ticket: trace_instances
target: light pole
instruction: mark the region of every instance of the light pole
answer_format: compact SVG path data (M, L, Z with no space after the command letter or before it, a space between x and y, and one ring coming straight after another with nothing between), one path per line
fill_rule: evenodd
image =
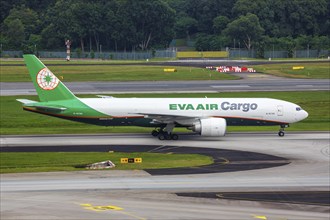
M100 43L100 53L99 58L103 59L102 52L102 45Z
M239 47L239 59L241 57L240 52L240 41L238 41Z
M70 50L71 42L69 39L65 41L66 49L66 60L69 61L70 61Z
M309 58L309 44L307 44L307 58Z

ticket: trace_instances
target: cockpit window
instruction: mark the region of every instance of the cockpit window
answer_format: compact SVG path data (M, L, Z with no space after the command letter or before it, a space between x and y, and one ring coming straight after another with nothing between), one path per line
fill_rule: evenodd
M301 111L303 109L300 107L296 107L296 111Z

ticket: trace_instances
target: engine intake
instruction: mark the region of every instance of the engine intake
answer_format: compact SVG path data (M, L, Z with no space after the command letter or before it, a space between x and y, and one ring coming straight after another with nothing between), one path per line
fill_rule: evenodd
M226 125L226 120L222 118L208 118L204 119L201 119L193 125L192 129L193 131L198 133L202 136L225 136L227 123Z

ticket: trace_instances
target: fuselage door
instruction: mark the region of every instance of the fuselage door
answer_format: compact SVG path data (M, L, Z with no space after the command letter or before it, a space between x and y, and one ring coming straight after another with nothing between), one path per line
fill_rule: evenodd
M283 106L282 105L278 105L277 108L277 116L283 116Z

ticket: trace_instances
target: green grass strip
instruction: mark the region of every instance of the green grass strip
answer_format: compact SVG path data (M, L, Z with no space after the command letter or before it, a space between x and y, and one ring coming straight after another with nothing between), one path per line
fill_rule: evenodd
M159 80L164 81L187 80L217 80L238 79L238 77L229 74L212 71L203 68L187 67L156 66L144 65L145 62L141 61L103 61L99 60L87 61L69 61L71 62L59 61L45 60L45 65L50 64L55 64L59 66L48 66L52 72L65 82L78 81L154 81ZM307 60L314 62L304 63L293 63L288 59L279 64L279 63L248 66L248 67L252 67L259 72L283 77L296 78L313 78L330 79L330 62L321 62L317 60ZM26 66L1 66L5 64L24 64L24 61L11 61L1 60L0 82L28 82L30 79ZM165 73L163 68L173 68L177 69L177 72L171 73ZM301 70L292 70L293 66L302 66L305 68ZM99 64L118 64L116 65L97 65ZM128 64L136 64L134 65L126 65Z
M166 81L189 80L223 80L238 79L239 77L202 68L190 67L174 67L158 66L126 65L86 65L88 66L79 65L75 66L67 65L61 66L47 66L62 82L83 81ZM1 69L0 74L0 82L30 82L31 80L26 67L24 66L0 66ZM173 68L177 70L176 72L164 72L164 68Z
M34 172L65 171L69 171L86 170L85 166L93 163L110 160L117 166L110 170L131 170L171 168L186 167L191 167L211 164L213 163L213 159L207 156L196 154L177 154L143 153L145 152L140 153L102 152L51 152L43 153L39 152L33 153L8 153L0 152L0 173L11 173ZM121 158L142 158L142 163L137 163L121 164L120 161Z
M330 62L314 62L312 63L288 63L274 64L260 65L254 66L258 73L259 72L265 73L282 77L295 78L306 78L325 79L329 79L330 77ZM304 69L295 70L291 69L294 67L304 67Z

